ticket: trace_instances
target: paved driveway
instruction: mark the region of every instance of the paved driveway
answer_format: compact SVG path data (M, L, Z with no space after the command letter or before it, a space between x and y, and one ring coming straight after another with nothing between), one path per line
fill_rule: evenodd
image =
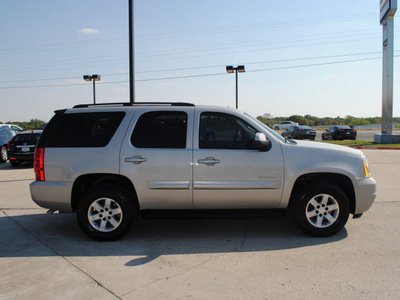
M95 242L87 238L80 230L73 214L48 214L30 200L28 185L33 179L32 168L21 168L13 169L7 164L0 164L0 299L91 299L97 297L101 299L345 299L397 299L400 292L400 195L398 191L400 160L400 151L390 150L366 150L372 169L373 176L378 181L378 198L372 208L359 220L350 219L345 229L335 236L327 238L313 238L303 235L285 218L251 218L178 220L174 219L147 219L139 221L135 230L121 241L105 243Z

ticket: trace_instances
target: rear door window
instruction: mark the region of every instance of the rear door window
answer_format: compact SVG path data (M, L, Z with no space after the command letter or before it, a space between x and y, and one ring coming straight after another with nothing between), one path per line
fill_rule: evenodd
M169 148L182 149L186 148L187 128L187 113L180 111L154 111L152 112L148 112L141 115L137 122L131 137L131 144L137 148Z

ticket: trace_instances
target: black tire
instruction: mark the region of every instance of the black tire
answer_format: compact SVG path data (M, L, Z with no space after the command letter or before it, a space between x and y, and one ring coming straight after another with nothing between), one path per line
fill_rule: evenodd
M295 222L300 229L308 235L321 237L330 236L338 232L344 227L347 222L350 212L348 199L345 194L341 189L334 185L322 182L307 186L299 192L291 205L291 212Z
M3 145L0 149L0 163L4 163L5 162L8 160L7 147Z
M10 162L11 166L15 167L19 167L21 164L21 162L20 161L10 160Z
M131 228L134 217L134 211L135 209L132 194L122 188L115 186L97 186L88 191L83 197L78 205L77 216L78 222L82 230L90 237L95 240L102 241L111 241L119 239L126 235Z

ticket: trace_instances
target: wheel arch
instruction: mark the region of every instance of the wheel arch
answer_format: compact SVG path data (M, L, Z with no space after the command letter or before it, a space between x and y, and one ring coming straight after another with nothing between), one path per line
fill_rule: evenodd
M350 209L350 213L354 214L356 205L355 204L355 193L353 184L350 178L345 175L341 174L333 173L310 173L308 174L304 174L297 178L293 186L288 206L289 208L293 203L297 193L306 186L310 184L314 184L317 182L324 182L336 185L344 192L349 202Z
M137 211L139 210L139 205L135 188L132 182L126 177L121 175L115 174L105 174L101 173L99 174L88 174L82 175L76 179L73 185L71 198L71 202L72 210L76 211L78 207L79 201L84 194L89 190L96 186L112 185L121 187L131 193L131 197Z

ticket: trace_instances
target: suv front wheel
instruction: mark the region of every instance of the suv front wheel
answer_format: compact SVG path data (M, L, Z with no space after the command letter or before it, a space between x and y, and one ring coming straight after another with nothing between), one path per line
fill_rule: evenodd
M291 207L294 220L302 231L312 236L329 236L334 234L341 230L345 225L349 216L349 203L347 198L341 189L333 185L324 183L316 183L316 184L307 186L307 187L299 192Z
M90 237L96 240L103 241L109 241L116 240L127 234L132 224L134 216L134 205L129 193L125 190L115 186L105 186L103 187L94 187L85 194L78 207L77 214L78 223L84 232Z

